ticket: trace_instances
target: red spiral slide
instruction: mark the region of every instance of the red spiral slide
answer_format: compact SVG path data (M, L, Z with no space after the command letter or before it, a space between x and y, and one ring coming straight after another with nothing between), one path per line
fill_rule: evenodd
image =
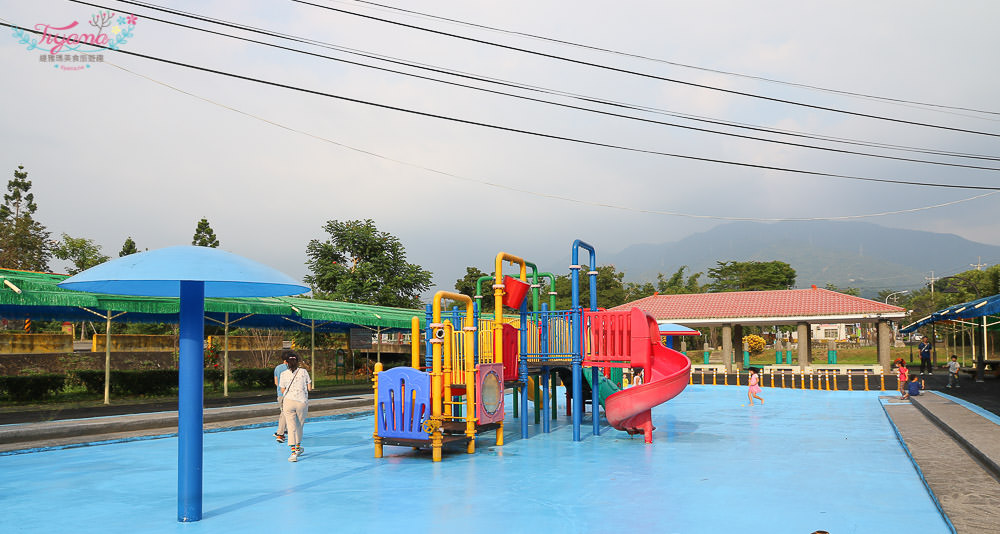
M630 352L632 367L643 367L644 383L612 394L605 400L605 414L609 423L613 428L633 434L643 433L647 444L652 442L651 408L674 398L685 388L689 381L691 365L690 360L684 355L660 344L658 325L653 317L637 308L632 308L631 313L631 335Z

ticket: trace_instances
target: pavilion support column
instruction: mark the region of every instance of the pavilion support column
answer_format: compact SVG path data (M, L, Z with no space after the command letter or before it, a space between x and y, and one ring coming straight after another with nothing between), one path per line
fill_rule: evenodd
M803 370L810 364L810 328L808 323L800 322L797 326L798 352L797 357L800 369Z
M742 324L735 324L733 330L732 346L734 347L734 364L742 369L742 358L743 336L743 328Z
M732 334L733 326L728 324L722 326L721 330L722 332L722 358L727 373L732 371L732 351L733 347L732 340Z
M877 352L878 362L883 368L883 372L888 372L891 368L891 355L890 351L891 329L888 321L880 319L877 323L877 330L876 334L877 344Z

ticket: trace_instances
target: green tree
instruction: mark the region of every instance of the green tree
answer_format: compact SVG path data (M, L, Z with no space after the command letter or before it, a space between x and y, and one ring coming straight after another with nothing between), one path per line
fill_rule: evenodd
M37 209L31 189L32 183L28 178L28 173L21 165L14 172L14 179L9 181L7 187L8 193L4 195L4 201L0 208L0 267L39 271L49 270L48 262L52 254L50 234L45 227L33 219L33 215Z
M138 252L136 245L133 239L129 236L125 241L123 245L122 249L119 253L119 257L123 257L129 255L134 254Z
M625 302L629 302L650 296L651 296L657 293L656 288L651 281L642 283L638 282L627 282L624 284L625 296Z
M455 284L455 290L459 293L467 295L474 298L476 293L476 285L480 277L491 275L493 273L485 273L476 267L466 267L467 272L463 278L457 280ZM482 286L483 296L492 295L492 283L484 283Z
M706 289L711 292L776 290L788 289L794 285L796 276L795 270L788 264L781 261L760 262L754 261L742 262L730 261L724 262L718 261L716 267L708 269L708 275L713 281L707 285Z
M700 272L684 277L684 271L689 268L686 266L682 266L668 279L664 277L662 273L658 273L656 289L660 294L681 294L700 293L703 289L697 280L704 274Z
M825 289L849 295L856 296L860 296L860 289L853 287L841 288L831 283L826 283Z
M623 281L624 272L618 272L613 265L597 266L597 306L603 308L610 308L632 300ZM572 288L571 279L569 275L556 276L557 309L567 310L571 308L572 298L571 292ZM589 279L585 269L581 269L579 280L579 303L582 308L589 308L590 302Z
M398 238L388 233L378 231L372 219L361 221L328 221L324 228L330 237L325 241L311 240L307 247L308 265L312 273L305 278L318 298L361 303L408 308L417 308L420 304L420 294L430 287L432 273L415 264L406 262L405 250Z
M109 257L101 253L101 247L92 240L84 238L74 238L63 232L61 242L56 245L53 251L55 256L60 259L72 262L72 266L67 269L69 274L76 274L97 265L109 261Z
M220 244L206 217L202 219L198 222L192 241L192 245L214 248L218 248Z

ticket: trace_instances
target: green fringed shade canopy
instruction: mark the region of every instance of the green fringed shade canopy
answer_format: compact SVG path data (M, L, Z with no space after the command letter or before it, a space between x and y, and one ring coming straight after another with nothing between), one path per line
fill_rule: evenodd
M72 321L91 320L107 312L114 312L118 322L177 323L180 304L178 298L113 295L66 290L56 285L66 279L67 275L0 269L0 316L16 319L28 316L35 320L49 320ZM347 332L350 328L359 326L388 331L409 329L412 316L419 316L422 329L427 324L423 310L415 310L296 297L223 297L205 299L205 316L211 323L220 324L226 322L225 313L229 314L228 321L241 327L286 330L308 330L314 327L317 332Z

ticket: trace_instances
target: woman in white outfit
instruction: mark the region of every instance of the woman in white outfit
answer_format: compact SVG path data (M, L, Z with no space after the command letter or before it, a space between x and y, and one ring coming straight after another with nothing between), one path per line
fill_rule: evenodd
M283 396L282 411L288 433L288 441L292 452L288 460L295 463L303 452L301 442L303 425L307 417L308 409L308 391L312 389L311 380L308 371L300 366L298 356L292 352L287 359L287 369L280 374L279 383Z

